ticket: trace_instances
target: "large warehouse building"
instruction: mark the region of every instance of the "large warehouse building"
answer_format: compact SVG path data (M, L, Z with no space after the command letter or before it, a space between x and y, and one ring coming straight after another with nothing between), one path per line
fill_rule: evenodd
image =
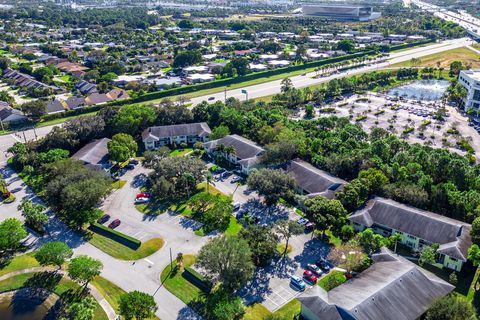
M372 7L368 6L348 5L302 5L302 11L304 16L320 17L333 19L341 21L367 21L375 19L380 17L381 13L377 12L373 12Z

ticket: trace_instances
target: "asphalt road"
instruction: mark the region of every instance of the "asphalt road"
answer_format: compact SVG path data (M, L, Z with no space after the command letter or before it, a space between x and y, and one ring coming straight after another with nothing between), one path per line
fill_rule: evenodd
M392 53L386 62L351 70L344 71L327 77L313 78L315 74L314 72L303 75L295 76L290 78L295 88L301 88L316 85L329 81L333 79L387 68L393 64L411 60L413 58L418 58L469 45L474 42L468 38L448 40L423 47L413 48L414 49ZM259 98L279 93L281 88L281 79L269 82L227 91L226 96L228 98L233 97L242 100L246 100L246 96L241 90L247 90L249 99L255 98ZM205 101L212 103L218 100L222 101L225 99L225 92L221 92L194 98L191 99L192 106ZM212 97L216 99L207 100Z
M153 295L159 307L156 315L163 320L176 319L189 320L198 319L197 315L179 299L167 291L160 282L160 273L170 261L170 247L174 260L178 252L189 253L197 252L203 245L208 238L197 237L190 231L184 229L183 225L170 220L166 213L160 219L147 220L131 205L133 195L137 192L128 184L123 189L113 192L111 197L125 200L119 202L122 206L122 222L131 224L141 231L147 232L152 236L159 236L165 240L164 247L153 255L135 262L121 261L112 257L85 241L75 232L62 223L53 212L49 212L49 221L46 226L48 234L40 239L32 233L25 239L25 243L35 248L46 242L53 241L61 241L67 243L74 251L74 255L84 254L100 260L103 264L102 276L111 281L126 291L138 290ZM0 171L5 178L9 188L15 195L17 200L10 204L0 204L0 221L10 218L17 218L23 221L23 217L17 207L23 199L30 199L35 202L41 203L41 201L25 183L8 167L1 166Z

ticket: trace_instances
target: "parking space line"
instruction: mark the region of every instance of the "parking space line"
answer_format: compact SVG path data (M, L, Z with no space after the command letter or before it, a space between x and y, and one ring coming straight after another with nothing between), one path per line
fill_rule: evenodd
M143 259L150 264L153 265L154 265L154 263L148 259L147 258Z

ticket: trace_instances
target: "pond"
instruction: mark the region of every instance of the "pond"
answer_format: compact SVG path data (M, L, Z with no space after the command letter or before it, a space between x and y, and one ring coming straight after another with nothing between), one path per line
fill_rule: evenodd
M418 80L411 83L393 88L388 91L388 95L401 97L409 99L419 100L430 101L440 100L446 91L450 83L449 81L445 80Z
M0 320L53 320L57 318L52 299L46 299L31 297L27 297L23 295L17 295L13 292L9 293L3 294L0 297Z

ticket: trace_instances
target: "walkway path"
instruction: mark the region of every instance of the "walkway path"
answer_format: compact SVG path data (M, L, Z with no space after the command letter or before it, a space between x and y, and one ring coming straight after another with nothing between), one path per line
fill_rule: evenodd
M98 290L96 287L89 283L87 287L89 289L89 293L92 295L102 308L107 315L109 320L114 320L118 317L115 311L105 298ZM2 281L18 275L30 273L35 273L49 271L55 271L57 272L66 278L73 281L74 280L70 279L65 271L56 269L49 267L33 267L35 268L30 268L14 271L10 273L4 275L0 277L0 281Z

